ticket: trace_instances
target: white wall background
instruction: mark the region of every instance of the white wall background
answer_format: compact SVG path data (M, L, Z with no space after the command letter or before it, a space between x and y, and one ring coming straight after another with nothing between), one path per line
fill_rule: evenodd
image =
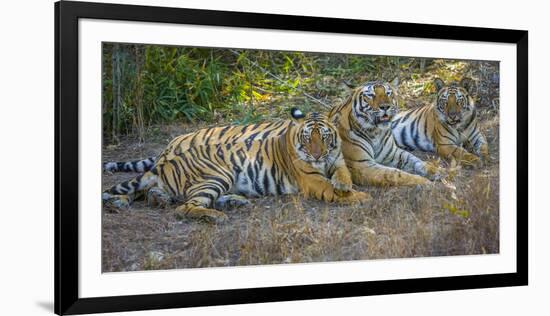
M530 283L529 287L491 289L289 302L142 312L137 312L133 315L215 315L222 313L230 315L335 314L344 312L348 314L397 314L450 315L479 314L503 315L514 314L542 315L548 313L547 301L550 296L550 255L548 251L550 213L545 198L549 173L544 155L550 153L546 118L550 113L548 102L549 44L550 19L546 16L549 11L544 1L527 1L517 2L465 0L451 2L421 0L363 1L340 0L336 2L281 0L274 1L218 0L132 0L111 2L145 4L211 9L412 22L522 29L529 29L529 62L530 100L529 143ZM0 63L0 144L2 149L0 164L3 168L3 179L0 183L1 208L0 229L0 313L4 315L45 315L53 313L53 207L54 195L53 180L54 113L53 102L54 74L53 61L54 57L53 0L22 0L3 3L0 13L1 32Z

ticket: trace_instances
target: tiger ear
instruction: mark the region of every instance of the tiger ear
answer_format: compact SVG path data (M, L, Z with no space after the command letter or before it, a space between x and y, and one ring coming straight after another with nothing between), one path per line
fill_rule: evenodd
M393 88L397 89L399 85L399 77L397 76L389 83L391 84Z
M470 95L474 94L475 86L474 81L470 78L465 77L460 81L459 85L466 89L467 91Z
M340 121L341 115L340 113L336 113L331 117L330 118L330 123L336 128L338 128L340 125Z
M435 78L433 82L436 89L436 92L439 92L445 85L445 84L442 79L438 78Z
M297 107L293 107L292 109L291 107L291 116L294 121L299 122L303 121L304 117L305 119L305 114L299 109Z

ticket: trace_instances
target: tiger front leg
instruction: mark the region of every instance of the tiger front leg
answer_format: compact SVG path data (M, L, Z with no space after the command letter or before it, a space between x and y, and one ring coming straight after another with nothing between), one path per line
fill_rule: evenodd
M366 192L357 191L352 189L353 183L350 172L346 165L345 161L342 154L341 154L337 160L334 165L335 170L331 179L331 184L332 184L335 196L335 201L339 203L350 204L364 202L372 199L371 195Z
M421 185L430 183L430 180L424 177L394 168L384 166L374 162L348 162L352 177L354 183L360 185L391 186L402 186Z
M332 172L331 183L337 195L341 195L352 190L352 186L353 184L350 172L346 165L342 153L333 165L334 171ZM329 170L329 174L330 174L332 170Z
M478 154L482 157L482 158L485 163L488 163L490 160L488 145L487 143L484 143L479 146Z
M472 132L470 137L464 144L466 149L472 152L483 160L484 163L488 163L490 160L488 144L484 135L478 130Z
M348 203L364 202L370 200L371 198L370 194L351 189L347 191L341 191L335 188L329 180L319 175L309 175L303 177L301 184L301 192L308 197L313 198L327 202Z
M437 164L430 162L422 160L416 156L414 154L396 146L393 155L387 157L382 163L383 165L392 167L404 170L404 171L425 177L433 181L441 179L441 169Z
M482 134L478 134L478 139L472 140L469 141L474 144L473 149L474 153L480 157L482 158L483 162L487 163L490 161L489 150L487 142L485 138Z
M470 167L474 167L476 168L481 167L482 163L481 159L477 156L471 153L467 152L464 148L457 146L453 144L439 144L436 149L438 155L444 158L449 159L453 159L465 166Z

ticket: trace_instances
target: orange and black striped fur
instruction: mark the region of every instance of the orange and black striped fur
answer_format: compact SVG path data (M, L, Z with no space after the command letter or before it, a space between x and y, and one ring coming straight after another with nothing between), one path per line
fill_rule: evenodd
M294 194L300 192L305 196L329 202L338 202L347 203L368 200L369 194L352 190L352 181L341 151L341 140L336 129L323 114L311 113L305 117L299 110L293 109L293 120L254 125L217 127L202 130L175 138L158 158L152 169L133 179L115 186L103 193L104 201L120 207L139 191L147 193L149 201L167 203L174 200L184 201L176 210L182 215L193 218L204 218L212 220L222 220L226 218L225 214L214 208L221 208L226 205L238 205L248 203L244 197L256 197L268 195Z
M453 82L446 86L441 79L435 79L434 83L437 90L437 97L435 103L400 113L392 120L392 131L398 145L409 150L419 150L429 152L436 152L439 156L449 159L454 159L468 166L480 166L483 160L487 161L489 157L487 141L480 130L474 100L471 95L473 84L472 79L464 78L459 83Z
M344 102L338 106L333 107L329 114L329 119L338 127L342 141L342 150L345 158L346 164L350 170L354 183L361 185L371 184L376 185L412 185L428 183L430 181L426 177L436 180L439 176L437 167L418 158L411 153L398 147L393 138L390 124L392 119L398 111L396 90L388 82L378 81L370 81L355 89L350 97Z

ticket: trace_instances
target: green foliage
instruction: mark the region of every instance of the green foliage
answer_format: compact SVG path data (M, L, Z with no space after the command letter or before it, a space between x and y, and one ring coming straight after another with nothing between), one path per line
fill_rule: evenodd
M103 48L103 131L105 143L117 143L119 135L136 134L142 139L151 132L154 125L201 121L242 124L255 123L275 117L288 117L288 109L295 105L306 111L326 109L319 104L330 104L344 98L350 91L341 84L345 81L356 86L368 80L391 80L398 76L401 81L413 81L409 86L417 95L428 96L433 93L432 76L436 75L447 81L460 79L469 63L454 61L404 57L247 50L110 43L104 43ZM487 85L486 91L496 91L492 86ZM487 97L485 103L493 102L494 97ZM400 106L405 106L401 99Z
M292 96L298 94L301 87L311 85L316 65L312 57L305 54L292 52L278 52L176 47L149 45L103 44L103 106L104 136L107 141L116 142L117 134L128 134L155 124L197 120L212 121L217 113L235 123L245 124L260 121L264 116L256 110L257 105L268 103L280 95ZM135 119L140 101L144 105L139 109L143 117L143 126Z
M286 115L289 107L284 101L301 96L299 104L292 104L309 109L314 109L311 98L303 98L305 92L318 98L339 95L339 82L344 79L356 84L375 77L383 70L397 69L401 62L400 58L371 56L302 53L298 52L266 51L179 47L152 45L115 44L103 44L103 107L104 137L107 142L117 142L118 135L133 133L143 134L144 130L155 124L197 120L210 121L220 118L236 124L256 123L274 115Z
M144 70L144 100L147 105L146 115L152 122L168 122L183 118L190 120L197 117L206 118L213 103L214 93L219 84L216 80L215 71L216 63L201 63L185 54L178 54L178 49L171 47L161 47L151 46L146 48Z

